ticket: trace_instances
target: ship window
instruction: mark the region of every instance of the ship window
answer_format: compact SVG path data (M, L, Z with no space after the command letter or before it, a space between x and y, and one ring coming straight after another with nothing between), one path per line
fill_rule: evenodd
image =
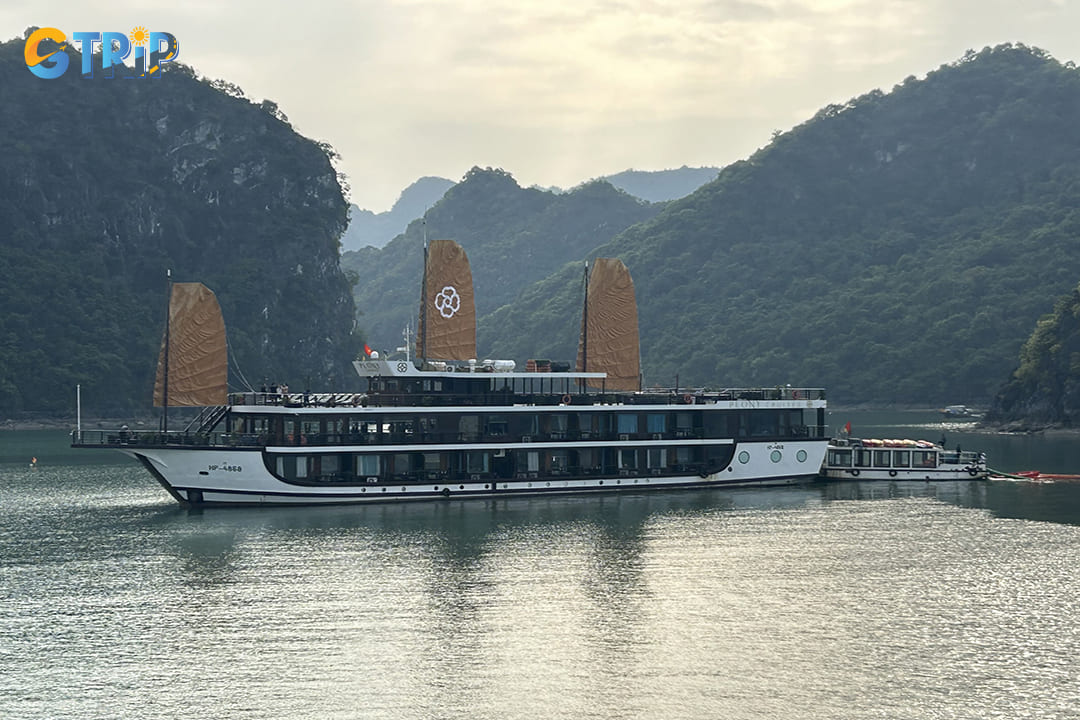
M910 451L893 451L893 467L905 468L910 467L910 459L911 455Z
M423 464L424 470L429 472L434 471L442 470L441 459L441 453L423 453Z
M632 434L638 432L638 418L637 414L619 413L617 416L617 432L621 434Z
M691 448L683 446L676 449L676 463L679 465L688 465L691 461Z
M539 472L539 451L516 451L516 464L519 472Z
M666 432L666 422L667 418L665 414L647 414L647 432L653 434L663 433Z
M890 466L890 451L886 450L875 450L873 453L873 466L884 468Z
M360 455L356 457L356 475L365 477L372 476L376 476L380 474L380 457L377 455Z
M831 466L846 467L851 467L853 453L851 449L834 449L829 451L827 464Z
M618 452L618 467L621 469L633 469L637 468L637 453L636 449L620 449Z
M560 437L564 437L567 430L567 422L568 416L565 414L553 414L548 417L549 425L549 432L553 435Z
M309 458L306 456L296 456L295 461L295 477L299 479L308 477L308 470Z
M477 415L464 415L459 418L458 429L461 436L461 441L476 440L479 435L480 417ZM489 420L489 429L491 424Z
M871 467L871 451L867 449L859 449L855 451L855 461L854 463L855 467Z
M486 452L466 452L466 469L468 473L485 473L489 471L489 454Z
M935 468L937 465L937 453L934 451L914 451L913 456L914 466L922 468Z
M321 458L321 475L331 475L337 473L340 467L340 457L338 454L322 455Z
M766 437L778 435L778 413L771 411L764 411L751 413L750 420L750 431L752 436L759 437Z
M493 415L487 417L487 434L493 436L500 436L508 434L508 422L504 416L499 416Z
M567 451L563 450L557 450L555 451L551 451L549 457L549 463L550 471L554 473L565 473L568 467L567 456Z
M647 464L647 468L661 468L667 465L667 448L649 448L647 452L648 453Z
M585 448L577 451L577 461L583 472L596 472L599 468L599 451L593 448Z

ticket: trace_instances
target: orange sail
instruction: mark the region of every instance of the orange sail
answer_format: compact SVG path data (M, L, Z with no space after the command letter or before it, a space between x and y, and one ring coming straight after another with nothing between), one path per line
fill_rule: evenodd
M161 347L154 390L154 406L212 406L225 404L227 393L227 356L225 326L218 302L213 292L200 283L175 283L172 287L169 308L168 328ZM166 347L168 347L168 381L167 392L165 387Z
M640 391L640 357L637 309L633 282L625 265L619 259L597 258L589 279L578 354L577 369L583 372L605 372L607 376L604 387L610 390ZM598 387L601 383L590 380L590 385Z
M476 358L476 318L471 270L465 251L453 240L435 240L430 243L427 253L425 276L417 338L417 356L426 359L463 361Z

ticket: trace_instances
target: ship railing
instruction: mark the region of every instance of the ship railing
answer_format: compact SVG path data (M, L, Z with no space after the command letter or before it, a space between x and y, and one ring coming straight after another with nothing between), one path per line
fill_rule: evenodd
M221 448L262 447L266 444L264 436L252 434L215 432L179 431L148 431L142 430L109 429L72 431L72 445L87 447L133 448L140 447L210 447Z
M317 393L309 392L298 393L290 392L242 392L238 393L229 393L227 404L237 406L251 405L256 406L315 407L356 407L366 405L367 393L329 393L321 392Z

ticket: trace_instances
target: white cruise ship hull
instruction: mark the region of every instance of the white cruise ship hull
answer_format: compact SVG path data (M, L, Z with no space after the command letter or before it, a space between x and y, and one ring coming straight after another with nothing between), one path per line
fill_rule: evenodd
M369 485L321 483L296 483L283 480L268 471L264 456L298 452L296 447L237 449L181 448L117 448L141 462L179 503L195 505L339 504L525 495L590 493L702 487L784 486L812 480L818 476L826 451L826 440L809 439L779 442L730 442L736 446L729 466L707 474L663 474L647 470L631 472L614 477L525 477L435 481L373 482ZM336 447L337 452L377 451L371 445L359 447Z

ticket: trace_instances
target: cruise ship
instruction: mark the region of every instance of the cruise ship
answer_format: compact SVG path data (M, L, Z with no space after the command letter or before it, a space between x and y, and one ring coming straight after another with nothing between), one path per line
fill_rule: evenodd
M530 359L520 371L514 361L476 360L471 275L466 269L442 276L428 265L465 258L461 248L450 241L434 241L425 251L425 275L414 357L407 342L400 356L372 351L353 363L367 390L355 393L296 393L280 386L232 393L225 388L224 327L214 294L199 283L174 283L155 393L158 406L201 406L201 412L182 430L131 431L127 429L73 431L73 447L115 449L139 461L176 501L186 506L363 503L713 487L788 485L817 478L827 449L825 390L813 387L723 388L640 388L636 308L629 273L620 261L598 257L587 280L577 364Z

